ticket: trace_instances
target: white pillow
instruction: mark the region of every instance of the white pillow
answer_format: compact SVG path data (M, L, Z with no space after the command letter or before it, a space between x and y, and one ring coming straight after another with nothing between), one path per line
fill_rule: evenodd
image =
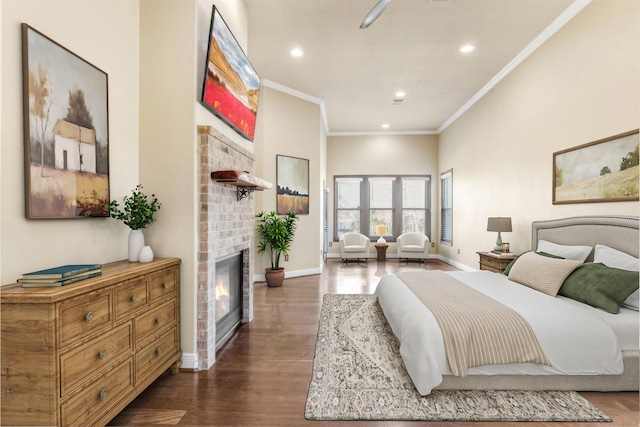
M602 263L608 267L617 268L630 271L640 271L640 260L628 254L603 245L595 245L594 262ZM633 293L623 302L622 306L633 310L640 311L640 290L638 290Z
M570 246L562 245L543 240L539 240L537 250L537 252L543 252L561 257L568 260L576 260L584 262L592 251L592 247L588 246Z
M602 263L609 267L632 271L640 271L640 260L626 253L603 245L595 245L594 262Z

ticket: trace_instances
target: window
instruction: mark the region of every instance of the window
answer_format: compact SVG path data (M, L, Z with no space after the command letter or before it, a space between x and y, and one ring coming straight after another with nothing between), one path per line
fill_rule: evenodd
M452 169L440 175L441 177L441 236L440 241L444 244L452 245Z
M377 225L385 225L387 230L385 238L392 241L403 232L416 231L429 235L430 202L430 176L335 176L335 228L334 239L338 240L341 235L348 232L358 232L373 238L377 237L376 230Z

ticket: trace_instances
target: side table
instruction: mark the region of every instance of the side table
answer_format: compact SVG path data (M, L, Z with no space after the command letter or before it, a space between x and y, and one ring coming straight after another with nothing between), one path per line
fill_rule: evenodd
M506 268L511 261L517 257L513 254L508 255L496 256L491 255L487 252L476 252L479 256L479 264L480 270L486 270L498 273L502 273Z
M389 245L385 244L376 244L374 245L377 251L377 261L386 261L386 251Z

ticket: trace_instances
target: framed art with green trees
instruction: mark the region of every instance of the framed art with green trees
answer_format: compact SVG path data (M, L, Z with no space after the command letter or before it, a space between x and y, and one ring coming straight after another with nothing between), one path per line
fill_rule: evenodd
M23 111L24 129L25 215L29 219L54 218L108 217L109 187L108 77L106 73L23 22L22 30Z
M639 129L630 131L557 152L553 153L553 204L635 201L639 201Z

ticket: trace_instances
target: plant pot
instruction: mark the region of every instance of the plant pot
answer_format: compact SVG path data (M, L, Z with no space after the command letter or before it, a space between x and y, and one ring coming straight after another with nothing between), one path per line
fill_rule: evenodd
M283 283L285 275L285 270L282 268L277 269L265 268L265 276L268 287L281 287Z

